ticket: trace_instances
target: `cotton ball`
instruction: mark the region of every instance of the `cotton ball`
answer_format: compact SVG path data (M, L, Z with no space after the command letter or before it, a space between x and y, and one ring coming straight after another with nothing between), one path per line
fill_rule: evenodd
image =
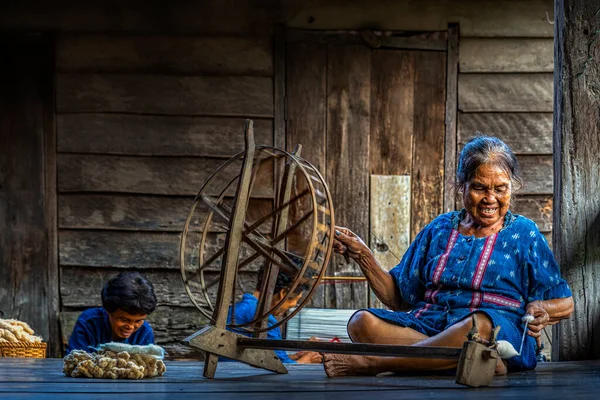
M497 349L499 356L503 359L507 359L512 358L519 355L519 354L511 343L507 341L501 340L497 342Z
M532 322L535 318L533 315L527 314L523 316L521 320L523 323L527 323L528 324Z

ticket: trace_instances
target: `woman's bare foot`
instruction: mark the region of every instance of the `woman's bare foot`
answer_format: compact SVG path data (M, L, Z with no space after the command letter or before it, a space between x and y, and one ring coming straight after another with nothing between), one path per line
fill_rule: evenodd
M371 364L369 357L365 356L342 354L335 354L323 353L323 362L325 371L328 377L356 375L374 375L379 373L370 369Z
M498 358L498 359L495 371L495 375L506 375L507 373L507 366L506 361L500 358Z

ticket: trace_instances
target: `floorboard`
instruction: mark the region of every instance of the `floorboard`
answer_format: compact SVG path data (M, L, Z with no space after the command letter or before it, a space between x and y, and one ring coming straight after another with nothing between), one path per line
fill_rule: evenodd
M288 365L289 373L285 375L277 375L234 362L220 363L214 380L202 378L202 363L190 361L167 361L167 371L162 377L137 381L70 378L62 374L62 359L30 359L0 358L0 398L5 399L108 399L127 398L137 400L190 398L221 399L283 399L287 400L302 399L316 400L327 399L361 400L374 398L378 400L397 399L505 399L528 398L572 400L577 399L597 399L600 395L600 360L594 361L540 364L535 371L512 373L503 377L496 377L490 387L474 389L455 384L453 375L397 375L381 377L350 377L326 378L321 365Z

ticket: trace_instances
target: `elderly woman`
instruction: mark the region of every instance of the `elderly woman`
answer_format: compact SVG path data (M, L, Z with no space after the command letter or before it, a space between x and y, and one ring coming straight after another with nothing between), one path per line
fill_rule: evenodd
M497 340L509 341L518 352L524 328L521 318L527 313L535 317L527 326L527 336L520 355L498 363L496 373L503 374L509 369L532 369L536 366L535 346L543 328L570 316L573 310L573 302L568 284L560 277L559 268L545 239L533 221L509 211L513 188L521 182L516 157L506 144L494 137L478 136L467 143L461 153L457 174L456 189L463 202L464 209L438 216L418 234L398 265L388 272L380 266L373 254L360 238L345 228L337 228L334 249L337 253L345 253L357 262L376 295L391 310L377 309L360 310L353 315L348 324L349 335L354 342L425 346L462 347L475 315L481 336L488 339L496 325L501 327ZM326 354L323 359L328 376L451 369L457 366L455 360L379 357Z

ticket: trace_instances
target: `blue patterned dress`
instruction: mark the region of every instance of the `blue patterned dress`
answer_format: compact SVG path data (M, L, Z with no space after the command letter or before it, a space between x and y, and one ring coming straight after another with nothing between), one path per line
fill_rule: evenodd
M411 311L405 312L376 309L368 309L371 313L390 323L410 328L432 337L476 311L486 313L497 327L501 327L497 340L507 340L519 351L523 329L521 319L525 313L527 304L535 300L545 300L570 297L571 292L567 284L560 276L559 268L545 239L534 222L522 216L507 212L502 230L487 237L464 236L458 232L458 225L467 212L463 210L441 215L423 229L412 243L399 264L390 271L403 297L411 306ZM535 339L527 334L521 355L508 360L509 370L532 369L536 366Z

